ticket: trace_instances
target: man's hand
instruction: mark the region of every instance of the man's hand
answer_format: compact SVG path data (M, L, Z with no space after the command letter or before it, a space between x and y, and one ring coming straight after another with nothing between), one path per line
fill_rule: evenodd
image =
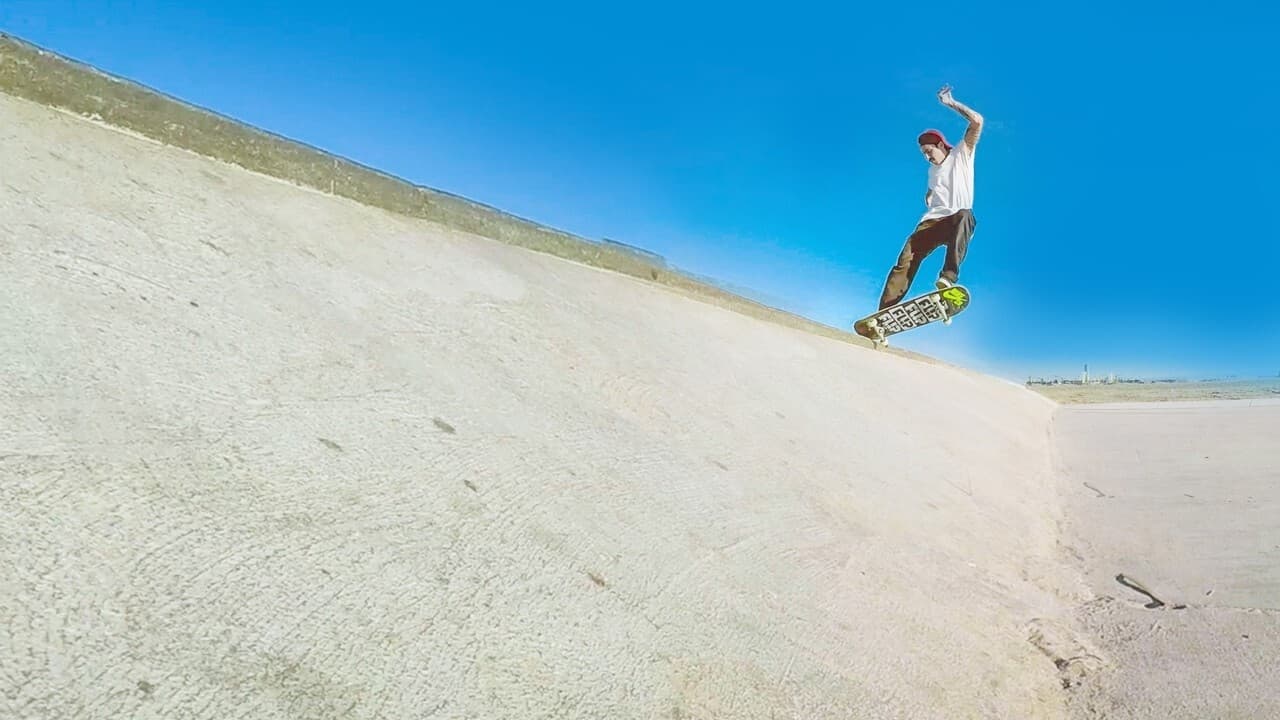
M952 90L949 84L945 84L938 92L937 95L940 101L943 105L954 109L957 103L952 96Z

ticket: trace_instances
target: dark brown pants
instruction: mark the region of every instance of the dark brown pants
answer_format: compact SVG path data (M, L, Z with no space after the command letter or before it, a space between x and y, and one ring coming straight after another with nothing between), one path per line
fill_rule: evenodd
M907 239L895 264L888 274L881 297L879 309L883 309L899 302L905 297L923 261L934 251L942 246L946 246L946 254L940 275L954 283L958 281L961 264L965 258L970 240L976 227L976 220L970 210L962 210L952 215L921 222Z

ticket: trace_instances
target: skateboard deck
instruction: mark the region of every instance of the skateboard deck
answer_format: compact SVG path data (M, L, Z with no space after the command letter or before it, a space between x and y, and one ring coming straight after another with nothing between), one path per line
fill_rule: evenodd
M932 291L906 300L857 320L852 327L857 334L870 339L879 347L888 344L888 337L938 321L949 324L952 318L967 308L971 298L969 290L960 284L945 289Z

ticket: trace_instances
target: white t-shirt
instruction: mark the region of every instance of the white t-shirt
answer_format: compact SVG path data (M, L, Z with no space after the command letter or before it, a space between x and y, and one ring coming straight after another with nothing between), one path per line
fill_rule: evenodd
M920 221L948 216L964 209L972 210L974 199L974 150L962 141L954 146L942 163L930 166L928 173L928 188L931 192L928 199L926 211Z

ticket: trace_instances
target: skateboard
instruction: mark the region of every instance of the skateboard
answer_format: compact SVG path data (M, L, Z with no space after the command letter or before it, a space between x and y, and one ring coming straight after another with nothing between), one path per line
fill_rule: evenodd
M903 301L897 304L878 311L856 321L852 327L858 335L871 339L877 348L887 346L890 336L939 321L949 325L952 318L968 307L971 297L969 290L961 285L954 285L945 289L935 290Z

